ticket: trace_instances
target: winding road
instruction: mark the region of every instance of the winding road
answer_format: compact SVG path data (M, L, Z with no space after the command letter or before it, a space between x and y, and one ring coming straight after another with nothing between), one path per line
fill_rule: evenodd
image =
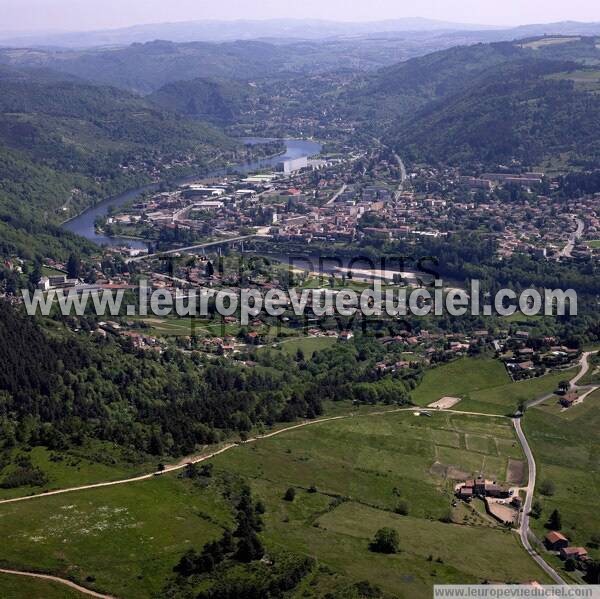
M507 418L501 415L450 409L436 409L412 406L379 411L375 411L364 414L351 413L306 421L237 443L229 443L212 452L187 458L174 465L167 466L162 470L120 480L96 483L51 491L39 494L0 500L0 505L32 500L50 496L144 481L154 477L184 469L189 464L195 464L203 462L241 445L253 443L304 427L337 420L352 418L359 416L365 417L404 412L426 411L434 413L439 412L497 418ZM534 457L522 427L520 418L511 418L528 463L529 478L520 526L518 530L522 544L528 553L557 584L567 584L560 576L541 556L533 547L529 539L530 531L530 514L536 482L536 465ZM114 599L114 597L96 592L81 586L67 579L38 573L8 569L0 569L0 573L31 577L63 584L86 595L102 599ZM570 380L571 389L585 389L588 395L600 387L580 387L576 384L589 372L589 357L592 352L586 352L581 356L579 372ZM530 402L527 407L537 405L553 395L549 394Z
M523 507L520 525L518 530L522 544L528 553L557 584L567 584L561 577L543 558L532 546L529 538L531 533L530 524L530 515L535 488L537 471L534 456L522 428L522 418L513 418L512 421L518 438L528 463L528 484L526 488L526 497ZM600 387L594 386L578 386L578 382L588 373L590 367L589 358L593 352L584 352L580 360L580 371L569 381L570 389L574 391L583 390L582 400ZM527 403L527 409L536 406L551 398L555 394L548 394Z
M54 576L24 571L13 570L0 568L0 573L19 576L39 579L61 584L88 596L100 599L115 599L113 596L99 593L81 586L69 580Z
M549 576L553 579L555 583L562 585L567 584L560 576L540 555L533 547L529 539L530 529L530 515L535 487L536 481L536 464L530 447L521 426L521 419L514 417L513 422L516 433L527 459L529 476L528 485L526 489L526 496L523 508L519 530L518 530L522 544L527 552Z

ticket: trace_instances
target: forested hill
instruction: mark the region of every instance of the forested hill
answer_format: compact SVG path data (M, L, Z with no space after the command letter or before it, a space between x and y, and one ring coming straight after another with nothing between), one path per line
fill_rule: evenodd
M597 140L600 130L600 45L597 38L552 37L471 46L442 51L383 70L359 88L347 93L345 101L360 122L377 129L386 140L408 158L456 164L476 162L492 165L516 159L527 165L538 166L548 160L557 163L586 166L599 158Z
M24 49L20 50L5 49L0 51L0 63L18 67L45 67L91 81L114 86L144 94L150 93L171 82L199 78L216 78L238 80L246 80L258 77L267 77L288 69L293 61L303 62L306 50L287 51L268 43L248 41L231 42L220 44L198 42L179 44L163 41L155 41L142 44L133 44L127 47L81 51Z
M179 81L167 84L149 96L148 99L158 106L170 111L220 125L234 123L244 110L248 110L251 103L256 101L256 92L250 85L233 81L222 81L203 78L199 78L189 81Z
M600 157L600 99L597 86L600 81L600 71L550 63L525 61L500 67L493 75L481 79L463 91L449 98L429 104L399 126L391 126L385 138L400 148L409 159L458 165L478 162L492 166L516 160L527 166L564 166L594 168ZM590 85L584 83L589 77Z
M385 352L380 343L366 339L359 353L354 346L346 345L319 352L311 360L267 351L252 356L259 363L250 368L229 360L208 360L197 354L187 355L175 349L160 352L136 350L128 337L98 336L92 332L97 326L93 319L79 318L80 334L72 333L58 321L45 321L44 327L7 303L0 301L0 418L0 436L9 442L60 448L89 439L103 439L143 452L178 455L191 453L200 445L217 441L232 432L247 432L257 425L315 417L322 413L322 400L378 401L395 404L407 401L409 385L399 378L374 376L374 366Z
M206 124L174 116L144 99L122 90L85 83L44 71L29 72L3 68L0 72L0 227L4 233L0 238L0 250L4 254L37 247L36 235L48 233L51 237L58 233L52 225L100 199L149 181L149 177L167 169L173 175L184 168L180 162L185 158L190 167L200 168L223 151L235 149L234 142ZM52 230L43 230L47 224Z

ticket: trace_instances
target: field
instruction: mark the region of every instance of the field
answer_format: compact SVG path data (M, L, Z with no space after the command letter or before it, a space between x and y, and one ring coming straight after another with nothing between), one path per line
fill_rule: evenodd
M433 582L477 582L483 580L545 580L535 563L527 558L514 533L495 525L483 516L471 517L464 526L464 513L451 524L440 521L450 512L454 479L482 472L505 481L509 457L523 460L508 419L436 413L430 418L418 417L409 411L382 415L363 415L309 426L251 444L240 446L213 459L216 474L203 486L171 474L136 483L43 498L0 506L0 532L5 540L2 563L8 567L43 569L125 597L145 597L160 593L180 555L191 546L198 548L220 534L223 526L230 525L232 515L222 492L223 481L231 477L248 479L254 495L266 504L264 542L272 551L284 547L296 553L315 556L320 566L346 582L368 579L400 597L429 597ZM371 553L367 546L376 529L389 525L400 533L402 553L388 556ZM282 501L286 489L292 486L298 491L294 502ZM393 512L401 501L409 511L404 517Z
M556 389L558 382L572 377L575 371L565 371L552 373L543 377L512 383L502 363L496 360L476 358L465 358L436 367L426 372L422 382L412 393L413 401L418 405L424 406L447 395L461 397L462 401L453 408L460 411L472 411L493 414L513 414L521 401L527 401L551 392Z
M164 476L144 482L79 492L62 496L55 496L1 506L0 526L5 543L2 559L3 564L51 572L63 577L70 577L85 585L98 589L107 589L121 597L147 597L159 591L183 552L192 545L201 544L219 536L223 526L231 523L229 510L223 499L211 489L201 490L174 476ZM89 576L96 581L92 584L85 581Z
M563 527L562 532L568 536L574 545L586 546L593 557L600 557L600 550L589 547L592 535L600 535L600 514L597 508L597 498L600 491L600 442L598 435L600 424L600 392L596 392L587 398L584 403L563 411L554 403L529 410L524 419L524 428L528 437L538 465L538 482L549 480L555 484L555 493L550 496L538 496L544 507L540 520L532 520L532 525L538 536L543 536L547 531L544 525L553 509L558 508L562 516Z
M14 575L0 573L0 594L6 599L85 599L87 596L62 584Z
M542 47L553 45L563 44L582 40L580 37L544 37L544 38L522 44L521 43L521 47L528 48L536 50Z
M586 244L590 247L594 249L596 249L600 248L600 240L589 240L591 241L586 241Z
M509 382L509 378L503 365L499 361L490 359L479 359L463 358L434 368L426 372L422 382L412 395L414 402L419 405L427 405L445 396L454 396L464 398L473 391L501 385Z
M156 463L145 460L141 457L130 455L124 456L121 450L109 443L93 442L83 447L66 452L53 452L41 447L35 447L29 452L22 452L12 451L9 460L13 461L17 453L28 456L33 466L40 468L48 476L48 481L43 487L23 486L11 489L0 489L0 499L3 499L39 493L51 490L103 481L113 480L151 471L156 467ZM0 481L11 470L10 466L0 468Z

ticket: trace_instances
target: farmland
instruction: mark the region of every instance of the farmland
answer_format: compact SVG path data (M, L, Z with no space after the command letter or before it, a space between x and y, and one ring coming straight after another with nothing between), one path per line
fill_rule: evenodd
M125 597L143 597L160 592L179 556L190 547L199 548L231 524L232 512L223 492L231 480L247 480L254 495L266 505L264 541L268 551L286 550L316 558L319 565L318 575L323 586L370 580L396 596L427 597L434 582L543 579L543 574L527 559L514 533L481 518L466 521L461 513L451 513L452 491L455 480L481 472L504 481L506 477L509 458L523 459L508 419L437 413L430 418L416 417L411 411L379 415L365 415L320 423L236 448L213 459L214 475L200 484L176 475L164 475L147 481L0 506L1 535L10 540L3 554L4 565L49 571ZM388 556L370 553L367 543L380 526L394 527L401 537L401 554ZM294 502L282 501L285 490L293 486L297 491ZM403 503L405 515L396 514L398 505Z
M587 398L584 403L563 411L557 406L554 399L539 407L529 411L524 421L525 431L528 437L538 465L538 481L552 481L554 489L552 493L543 495L537 490L537 496L544 507L540 519L532 519L533 530L541 537L546 534L545 524L552 510L558 509L562 516L562 532L576 545L586 546L593 557L600 557L598 549L593 547L592 537L600 535L600 519L597 508L597 498L600 491L600 446L597 433L600 422L600 393L596 392Z
M473 411L492 414L509 414L514 412L520 403L553 392L561 380L569 379L575 371L563 371L553 372L542 377L512 383L503 365L497 360L475 358L464 358L435 368L426 372L422 382L412 394L413 401L419 405L425 406L443 396L452 396L461 397L463 401L457 404L454 409L464 411Z

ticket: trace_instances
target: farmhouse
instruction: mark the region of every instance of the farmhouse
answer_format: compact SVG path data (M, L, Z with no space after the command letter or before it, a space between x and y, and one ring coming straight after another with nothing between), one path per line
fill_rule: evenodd
M560 556L562 560L571 559L575 559L580 561L584 561L588 559L588 553L586 549L582 547L565 547L560 550Z
M555 531L551 531L546 535L545 539L545 543L548 549L557 551L562 549L568 547L568 539L563 535L559 532Z

